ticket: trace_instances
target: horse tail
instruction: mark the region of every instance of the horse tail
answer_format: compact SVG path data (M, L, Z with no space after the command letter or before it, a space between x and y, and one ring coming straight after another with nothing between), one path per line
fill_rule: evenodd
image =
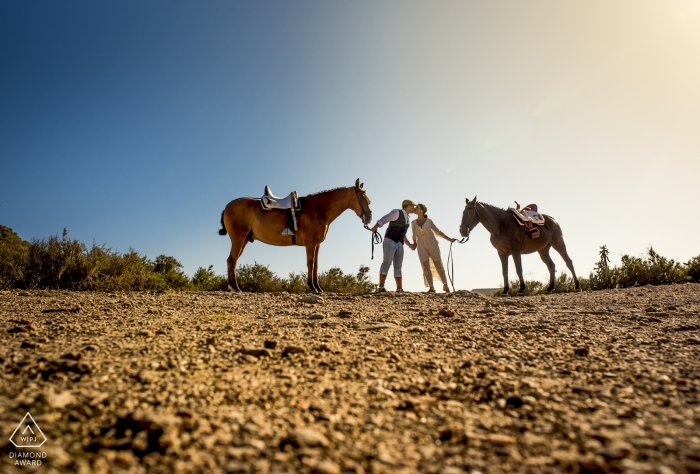
M225 227L224 221L223 219L225 210L223 210L221 216L221 229L217 232L222 236L227 235L227 231Z

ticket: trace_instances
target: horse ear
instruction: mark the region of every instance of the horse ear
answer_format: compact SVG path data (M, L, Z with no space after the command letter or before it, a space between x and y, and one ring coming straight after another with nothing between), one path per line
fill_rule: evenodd
M360 182L358 177L355 183L355 187L358 188L360 187Z
M468 198L465 198L466 204L470 204L468 203L470 202Z
M363 189L364 183L361 183L360 185L360 189Z
M474 202L476 202L477 197L475 194L475 197L473 201Z

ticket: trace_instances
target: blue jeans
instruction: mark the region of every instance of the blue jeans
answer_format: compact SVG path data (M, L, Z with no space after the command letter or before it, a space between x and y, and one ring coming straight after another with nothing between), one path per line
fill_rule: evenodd
M401 269L404 253L404 244L395 242L390 239L384 239L383 244L383 261L380 270L380 274L387 275L389 271L389 268L393 261L394 269L394 277L402 277Z

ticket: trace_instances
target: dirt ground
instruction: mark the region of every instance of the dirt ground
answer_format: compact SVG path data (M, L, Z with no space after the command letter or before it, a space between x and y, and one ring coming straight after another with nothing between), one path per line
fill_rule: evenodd
M431 295L418 293L359 295L321 295L198 293L84 293L49 291L0 291L0 472L249 472L368 473L655 472L660 474L700 471L700 284L683 285L516 298L493 298L466 292ZM39 449L17 448L8 439L28 411L48 441ZM19 452L44 453L41 466L17 466Z

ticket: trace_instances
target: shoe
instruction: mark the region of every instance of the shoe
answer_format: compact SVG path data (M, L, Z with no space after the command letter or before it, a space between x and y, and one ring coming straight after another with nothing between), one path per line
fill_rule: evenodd
M426 292L429 293L434 293L437 291L433 288L435 287L430 287L428 291Z
M450 293L450 290L447 284L444 284L443 287L444 292L446 293Z
M385 287L378 287L377 292L386 292L386 291Z
M405 291L401 288L397 288L396 291L397 292L403 292Z

